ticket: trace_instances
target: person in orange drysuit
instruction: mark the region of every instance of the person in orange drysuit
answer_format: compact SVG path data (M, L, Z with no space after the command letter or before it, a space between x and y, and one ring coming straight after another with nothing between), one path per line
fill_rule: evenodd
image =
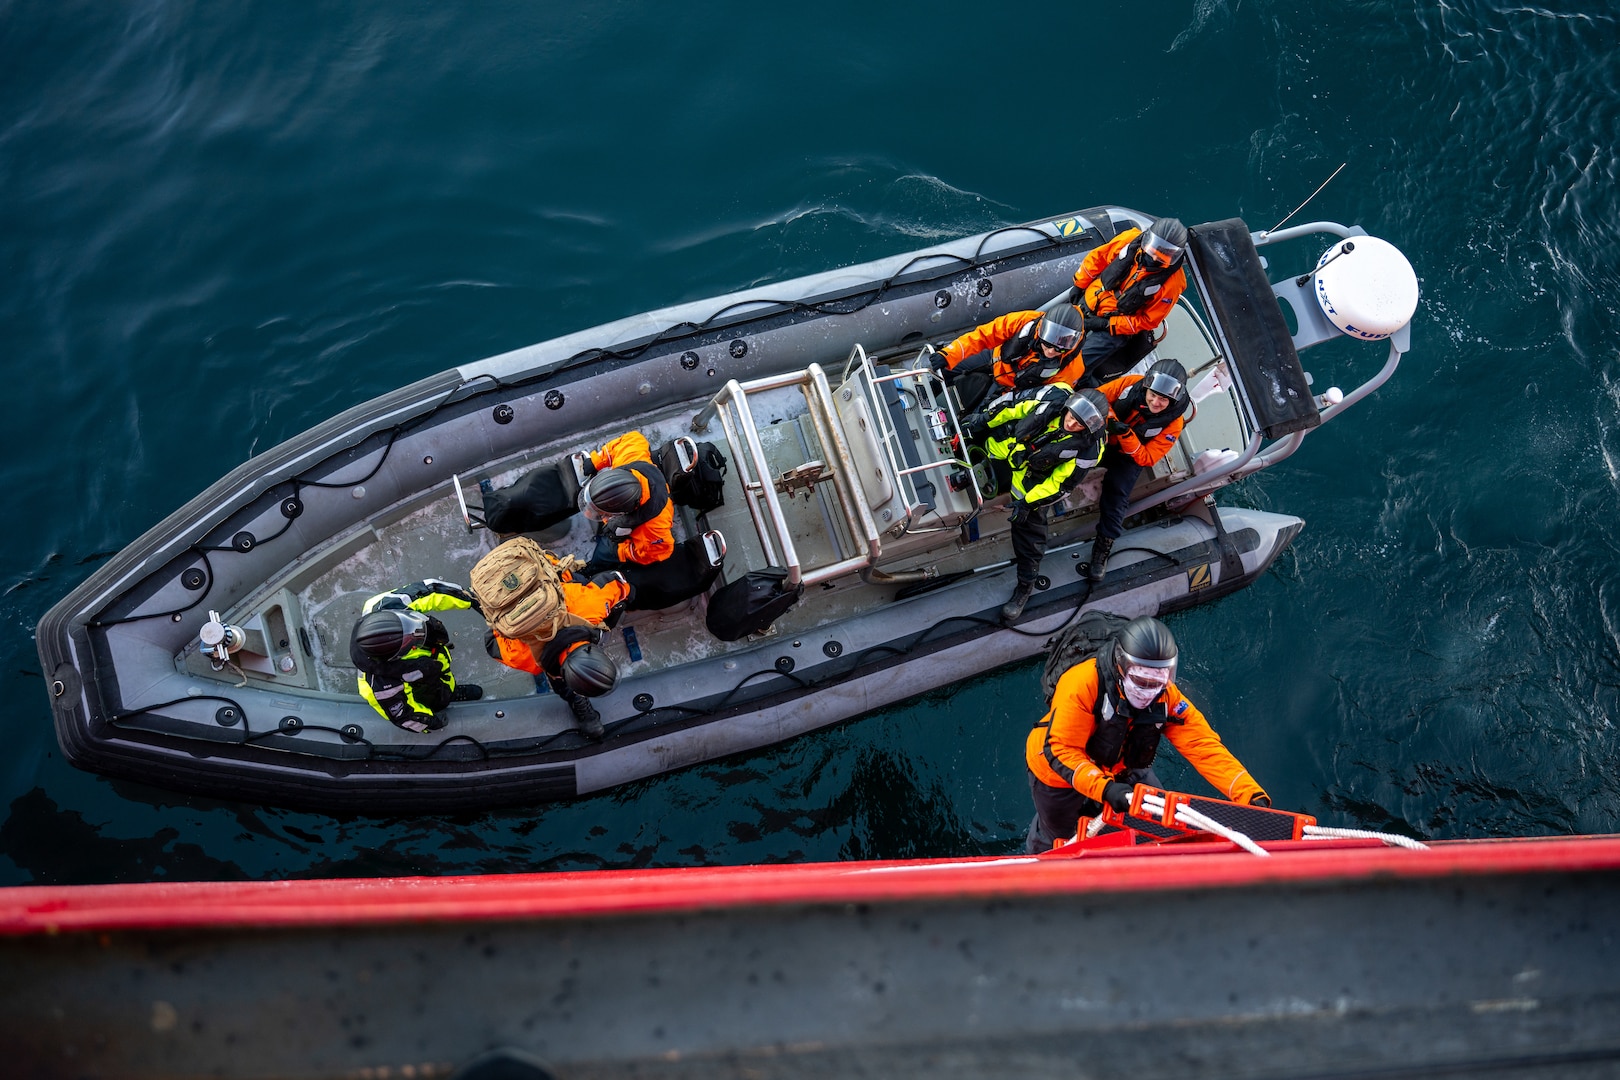
M650 565L668 559L674 552L673 531L674 507L663 472L652 459L649 441L637 430L616 437L599 450L581 458L587 478L579 493L579 507L587 518L598 525L598 542L585 572L590 576L623 563Z
M607 571L583 581L576 578L573 572L559 567L565 604L569 612L592 625L562 627L537 655L524 643L489 631L484 644L489 655L506 666L546 678L551 689L569 706L581 731L595 742L605 734L599 713L588 699L609 692L616 681L616 668L599 647L604 631L617 625L634 590L620 573ZM555 565L560 561L549 552L542 552Z
M1026 760L1036 812L1025 842L1030 853L1050 850L1055 841L1075 836L1081 819L1100 815L1104 803L1123 813L1128 808L1135 783L1163 788L1152 766L1161 738L1166 738L1222 796L1232 801L1270 807L1270 797L1226 747L1198 709L1181 692L1174 682L1178 646L1163 622L1146 616L1133 619L1093 657L1075 665L1059 678L1049 711L1032 729L1026 741Z
M1162 323L1188 285L1183 267L1188 231L1177 218L1158 218L1145 231L1131 227L1085 256L1074 277L1067 299L1082 310L1086 338L1081 351L1087 374L1083 385L1096 386L1128 370L1152 349L1152 332Z
M1107 443L1100 464L1105 470L1099 505L1099 517L1087 572L1088 579L1094 583L1102 581L1114 541L1120 536L1132 492L1142 470L1153 466L1172 450L1184 427L1184 415L1191 406L1185 369L1177 360L1158 360L1145 375L1129 375L1111 381L1098 388L1111 404Z
M995 386L1008 391L1026 390L1057 382L1073 387L1085 372L1080 350L1083 335L1081 314L1072 304L1060 303L1045 311L1016 311L1001 316L949 342L934 353L932 363L949 382L956 383L964 411L975 410ZM980 379L958 381L961 377L979 373Z

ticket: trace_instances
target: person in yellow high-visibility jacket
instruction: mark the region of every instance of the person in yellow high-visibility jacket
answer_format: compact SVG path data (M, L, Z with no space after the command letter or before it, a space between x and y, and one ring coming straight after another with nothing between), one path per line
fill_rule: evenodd
M1100 461L1109 410L1107 400L1095 389L1073 391L1066 384L1056 383L1036 389L1004 395L991 402L985 411L968 416L962 426L970 442L981 442L986 455L1009 474L1013 506L1010 524L1017 579L1014 592L1000 614L1008 624L1020 617L1034 586L1048 540L1049 507L1080 482L1086 472Z

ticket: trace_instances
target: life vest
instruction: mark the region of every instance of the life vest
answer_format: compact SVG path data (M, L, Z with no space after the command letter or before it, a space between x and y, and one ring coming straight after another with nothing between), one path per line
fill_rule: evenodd
M1144 377L1126 388L1113 404L1112 410L1116 418L1130 428L1142 442L1146 443L1156 437L1177 419L1186 413L1191 405L1190 397L1184 394L1176 399L1162 412L1152 413L1146 406L1146 378Z
M403 688L407 701L418 703L430 712L438 712L449 706L455 683L451 671L449 654L445 646L449 639L441 622L430 617L429 646L414 648L398 659L383 661L371 657L356 647L351 647L351 659L361 674L360 678L372 692L371 703L388 717L388 713L376 699L375 694L397 686Z
M1073 349L1048 360L1036 346L1035 331L1041 320L1037 319L1025 324L1015 335L998 348L998 358L1013 375L1013 390L1024 390L1042 386L1056 377L1073 357Z
M670 498L667 481L659 468L652 463L639 461L620 466L641 476L646 484L649 496L637 509L616 517L613 522L614 531L619 539L628 538L635 528L656 518L670 502Z
M1114 294L1116 310L1110 314L1129 315L1138 313L1147 305L1170 278L1181 269L1185 255L1180 256L1167 267L1145 271L1122 292L1116 291L1138 266L1137 261L1142 239L1139 233L1101 272L1096 279L1106 292Z
M1026 453L1022 463L1025 479L1023 487L1027 491L1049 477L1062 465L1074 462L1083 457L1090 461L1096 458L1100 436L1084 431L1071 433L1063 429L1061 412L1052 427L1023 444Z
M1185 722L1169 715L1163 691L1144 709L1135 709L1120 690L1114 666L1115 643L1110 642L1097 656L1098 692L1094 715L1094 730L1085 747L1086 753L1097 765L1108 771L1121 763L1127 770L1149 767L1155 758L1165 724Z

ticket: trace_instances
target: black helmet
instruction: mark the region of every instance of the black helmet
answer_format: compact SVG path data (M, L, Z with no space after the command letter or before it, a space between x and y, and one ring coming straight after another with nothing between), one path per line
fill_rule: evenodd
M632 470L614 467L603 470L593 475L580 492L579 508L591 521L602 522L612 517L630 513L641 505L642 497L641 481Z
M1094 388L1088 388L1077 391L1070 395L1064 405L1065 413L1075 419L1084 429L1093 435L1101 435L1106 425L1110 407L1108 400L1100 391Z
M1166 682L1174 680L1177 663L1178 649L1172 633L1164 623L1154 617L1142 616L1130 621L1117 635L1114 652L1115 671L1123 681L1132 668L1166 670Z
M573 648L562 661L561 669L563 678L567 686L576 693L589 697L597 697L611 692L616 685L618 677L617 665L600 647L588 642Z
M1188 231L1178 218L1157 218L1142 234L1140 251L1162 266L1169 266L1180 258L1187 244Z
M1188 375L1182 364L1173 358L1156 361L1146 372L1142 384L1145 390L1150 390L1171 400L1172 407L1185 404L1189 397L1187 387Z
M1083 336L1083 316L1074 305L1064 302L1058 302L1043 310L1041 318L1037 322L1034 333L1038 343L1043 343L1059 349L1062 353L1069 354L1079 347Z
M401 658L413 648L422 646L428 638L430 617L410 609L384 609L366 614L356 623L351 636L351 653L356 652L379 661L389 661Z

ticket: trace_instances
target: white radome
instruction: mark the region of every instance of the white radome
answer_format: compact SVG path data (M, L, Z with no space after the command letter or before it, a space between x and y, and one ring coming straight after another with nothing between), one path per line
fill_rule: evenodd
M1365 236L1335 243L1320 258L1315 275L1316 297L1327 318L1346 335L1365 340L1380 340L1389 337L1409 322L1415 311L1419 295L1418 279L1409 261L1395 245L1375 237Z

